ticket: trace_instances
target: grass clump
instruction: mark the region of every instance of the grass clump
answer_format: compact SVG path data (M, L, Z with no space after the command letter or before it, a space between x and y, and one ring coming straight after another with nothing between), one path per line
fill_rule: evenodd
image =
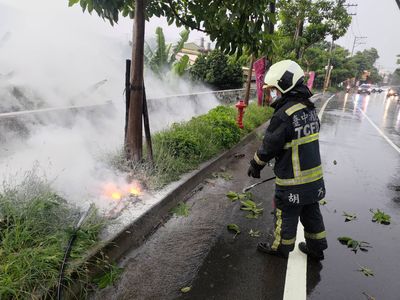
M211 110L207 114L192 118L189 122L174 123L170 128L154 134L152 138L154 157L154 167L147 163L131 164L125 160L122 151L108 161L117 168L132 173L137 179L147 183L148 187L157 189L171 182L179 179L181 175L198 167L201 163L206 161L238 143L242 137L265 122L271 117L273 110L268 107L259 107L255 104L250 104L247 108L244 117L244 130L240 129L236 124L237 112L236 108L229 106L219 106Z
M47 182L31 172L26 174L25 178L21 184L13 185L3 184L3 188L0 192L0 299L33 299L41 297L54 298L51 289L56 286L65 249L72 232L73 227L80 213L75 209L67 205L66 201L56 194ZM97 236L104 223L97 216L94 211L86 220L78 234L70 256L70 260L83 258L87 252L97 241ZM65 278L67 285L74 280L84 280L87 266L82 264L77 272L78 278L72 278L70 271L65 272Z

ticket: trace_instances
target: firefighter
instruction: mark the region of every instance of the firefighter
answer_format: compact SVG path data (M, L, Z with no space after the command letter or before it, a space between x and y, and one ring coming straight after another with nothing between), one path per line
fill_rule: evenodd
M325 259L323 252L327 247L326 235L322 216L319 207L319 201L325 198L325 190L319 148L319 135L320 123L314 105L309 98L313 95L304 83L304 71L296 62L289 60L283 60L271 66L265 77L263 88L269 89L272 101L271 105L275 110L264 136L262 144L250 162L248 175L255 178L260 178L260 172L270 160L275 159L274 171L276 176L274 203L274 227L273 242L258 243L257 249L262 252L287 258L290 251L294 250L297 227L299 216L304 228L305 243L299 243L299 249L310 257L319 260Z

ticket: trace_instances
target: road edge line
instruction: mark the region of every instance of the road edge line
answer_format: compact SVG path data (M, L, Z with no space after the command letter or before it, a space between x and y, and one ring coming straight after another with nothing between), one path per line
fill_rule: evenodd
M400 152L400 148L390 140L388 136L366 115L366 113L359 108L357 108L364 116L369 122L378 132L399 154Z
M326 108L326 107L331 99L336 96L335 94L333 95L327 99L327 100L322 107L319 113L318 114L318 118L320 119L320 123L321 122L323 114Z

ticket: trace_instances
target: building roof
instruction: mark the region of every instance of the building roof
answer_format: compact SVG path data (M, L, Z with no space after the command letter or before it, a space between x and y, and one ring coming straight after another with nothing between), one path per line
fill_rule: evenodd
M192 51L196 51L201 52L199 51L204 50L202 48L195 43L193 42L187 42L189 43L185 43L183 49L192 50Z

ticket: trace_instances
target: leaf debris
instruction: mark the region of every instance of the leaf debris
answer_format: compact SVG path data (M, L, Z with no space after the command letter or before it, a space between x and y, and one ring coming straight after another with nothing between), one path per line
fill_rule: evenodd
M375 211L372 209L370 209L370 212L373 213L372 221L375 222L386 225L389 225L391 222L391 216L378 209Z

